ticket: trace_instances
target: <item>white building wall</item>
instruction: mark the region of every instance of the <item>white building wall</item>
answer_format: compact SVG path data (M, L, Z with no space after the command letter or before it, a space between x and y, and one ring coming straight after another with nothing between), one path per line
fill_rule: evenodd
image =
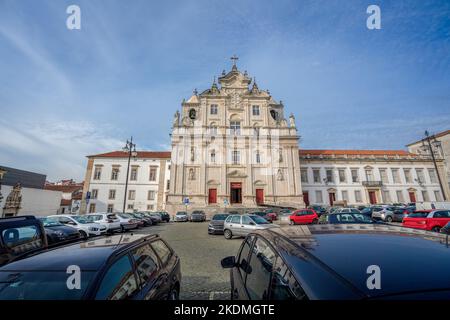
M113 205L113 212L122 212L124 199L127 164L128 159L114 158L99 158L94 160L93 168L89 183L89 190L91 193L91 198L87 204L87 211L90 212L91 204L95 204L95 212L106 212L109 205ZM129 180L127 192L127 199L125 211L129 212L135 210L139 211L156 210L157 206L159 176L161 172L160 163L160 159L145 159L140 158L136 159L131 159L130 166ZM119 166L118 180L111 180L112 170L114 166ZM135 165L138 169L136 181L130 181L131 170ZM150 181L150 167L157 167L155 181ZM95 170L96 167L101 168L101 176L99 180L94 180ZM128 198L130 190L135 190L135 200L129 200ZM148 200L148 191L154 190L154 200ZM115 190L115 199L109 199L109 194L110 190ZM92 199L93 190L97 190L97 199ZM133 205L133 209L128 208L128 205ZM167 173L168 168L164 168Z
M62 192L58 191L54 191L41 189L27 188L22 188L21 191L22 198L21 207L19 211L19 215L27 215L44 216L57 214L59 209L62 196ZM0 217L3 216L3 209L7 197L11 191L13 187L12 186L2 185L1 190L3 197L2 201L0 203Z
M307 169L308 177L308 182L302 181L303 192L308 192L309 200L310 204L321 204L330 205L328 191L335 188L336 201L343 201L342 192L347 190L348 198L347 203L351 205L360 205L370 203L369 199L367 189L362 182L367 180L365 170L368 165L372 168L373 176L373 181L381 181L380 169L385 169L388 176L388 181L383 183L377 195L377 203L384 203L410 202L409 193L414 189L417 202L425 201L422 191L428 192L429 201L440 201L436 197L435 192L437 192L442 196L439 183L431 181L428 169L434 170L433 163L420 163L416 164L410 163L375 163L371 162L361 163L347 162L349 163L334 163L325 160L308 162L302 159L301 165L301 169ZM332 169L334 182L329 183L325 183L326 169ZM320 183L314 183L313 176L313 169L320 168ZM399 169L400 180L398 184L393 182L392 169ZM419 184L416 169L422 169L424 174L425 180L422 184ZM345 169L346 177L345 183L339 181L338 173L338 169ZM406 184L404 169L411 169L412 182ZM352 182L351 169L358 169L359 182ZM357 202L355 198L355 191L359 191L361 195L361 201ZM322 201L316 196L316 191L322 192ZM402 193L404 199L398 199L397 190ZM388 192L390 199L384 199L385 192Z

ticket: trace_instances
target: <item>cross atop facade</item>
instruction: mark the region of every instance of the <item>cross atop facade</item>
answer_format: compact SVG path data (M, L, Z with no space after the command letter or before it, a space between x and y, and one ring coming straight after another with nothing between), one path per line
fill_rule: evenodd
M236 63L239 58L235 55L234 55L230 58L233 62L233 66L236 67Z

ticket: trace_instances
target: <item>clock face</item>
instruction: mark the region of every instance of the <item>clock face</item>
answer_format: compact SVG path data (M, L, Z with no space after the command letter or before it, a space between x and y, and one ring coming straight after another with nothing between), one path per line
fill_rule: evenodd
M278 120L278 115L277 111L273 110L270 110L270 113L272 117L274 120Z
M189 118L193 120L197 119L196 118L196 110L194 109L190 109L189 112Z

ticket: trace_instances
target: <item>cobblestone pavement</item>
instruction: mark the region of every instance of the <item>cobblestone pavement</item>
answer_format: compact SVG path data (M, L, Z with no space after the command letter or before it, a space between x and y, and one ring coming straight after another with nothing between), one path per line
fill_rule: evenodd
M242 242L242 238L227 240L221 235L208 235L207 230L208 222L201 223L187 222L169 223L165 223L139 230L139 233L153 234L157 233L170 244L180 257L181 261L182 279L180 298L189 300L193 299L206 300L229 299L230 295L229 276L229 271L221 268L220 261L224 256L235 255Z

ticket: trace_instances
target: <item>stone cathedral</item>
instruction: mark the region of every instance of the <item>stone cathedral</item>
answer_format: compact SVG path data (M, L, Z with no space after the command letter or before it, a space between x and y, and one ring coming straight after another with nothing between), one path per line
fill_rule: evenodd
M283 103L273 99L268 90L259 89L256 81L251 79L247 73L239 70L236 64L237 57L233 57L233 66L228 73L223 71L217 82L215 79L210 88L200 93L195 90L189 100L183 100L180 111L175 112L171 136L172 146L170 176L170 186L166 206L167 211L174 212L185 209L185 203L189 201L189 210L202 209L212 212L225 208L255 208L262 205L273 205L299 208L303 206L302 191L300 176L299 149L299 139L294 116L285 117Z

